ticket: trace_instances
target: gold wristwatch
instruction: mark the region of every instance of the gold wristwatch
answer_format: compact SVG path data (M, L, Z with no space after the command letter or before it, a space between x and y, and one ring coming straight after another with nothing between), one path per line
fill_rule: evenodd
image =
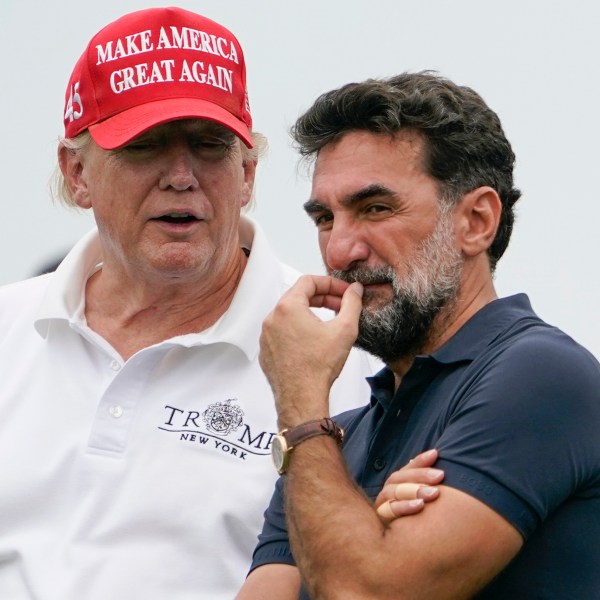
M292 450L300 443L315 436L324 435L328 435L332 437L340 444L342 444L344 432L331 418L324 418L319 420L310 421L292 428L283 430L273 438L271 448L271 452L274 465L280 475L284 474L287 470Z

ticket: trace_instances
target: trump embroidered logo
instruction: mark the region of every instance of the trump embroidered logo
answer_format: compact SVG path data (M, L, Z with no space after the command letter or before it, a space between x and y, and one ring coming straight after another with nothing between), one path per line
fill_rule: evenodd
M226 435L238 429L242 425L244 413L240 407L232 404L233 399L228 399L224 401L212 404L202 413L202 417L208 429L214 432L222 435Z

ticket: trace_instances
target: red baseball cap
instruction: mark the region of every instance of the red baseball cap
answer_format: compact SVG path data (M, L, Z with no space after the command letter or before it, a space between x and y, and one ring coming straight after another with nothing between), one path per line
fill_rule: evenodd
M253 144L251 133L252 122L247 95L245 64L241 46L233 34L223 26L201 15L175 7L142 10L126 15L103 28L92 38L71 75L65 97L64 121L66 138L71 138L88 129L95 142L104 149L113 149L122 146L154 126L173 120L192 118L206 119L220 124L231 130L250 148Z

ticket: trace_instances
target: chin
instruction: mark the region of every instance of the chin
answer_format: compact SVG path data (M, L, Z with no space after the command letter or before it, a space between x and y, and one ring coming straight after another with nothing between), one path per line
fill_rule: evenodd
M156 273L162 276L185 279L196 277L207 271L207 261L193 256L186 256L180 254L176 256L171 255L167 256L155 257L151 262L151 266Z

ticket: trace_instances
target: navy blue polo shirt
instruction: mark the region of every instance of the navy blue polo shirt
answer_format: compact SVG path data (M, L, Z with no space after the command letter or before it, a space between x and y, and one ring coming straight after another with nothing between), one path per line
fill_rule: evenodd
M445 470L444 484L461 490L481 500L506 519L520 532L525 541L522 550L501 574L476 597L486 599L530 598L587 600L600 598L600 365L590 353L558 329L547 324L535 315L525 294L490 302L468 321L445 345L431 354L417 357L395 394L393 373L387 367L370 380L372 395L368 406L342 414L335 419L346 431L343 453L353 477L371 499L375 498L388 476L421 451L437 447L440 457L436 467ZM281 494L283 487L280 479L265 517L265 522L251 567L273 562L294 564L288 541Z

